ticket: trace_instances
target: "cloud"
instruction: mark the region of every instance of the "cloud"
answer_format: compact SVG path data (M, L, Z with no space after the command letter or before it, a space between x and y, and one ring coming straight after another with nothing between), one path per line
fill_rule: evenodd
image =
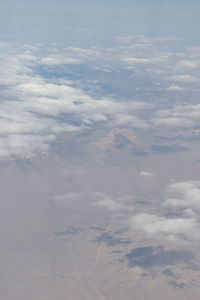
M89 80L84 81L84 79L74 80L61 72L60 68L67 63L71 74L74 68L73 64L87 64L94 72L109 70L113 73L119 66L121 70L128 67L135 69L136 83L141 85L141 80L137 81L138 73L140 79L145 77L144 84L148 81L148 86L154 83L153 89L163 90L160 79L167 81L164 85L168 91L180 91L188 87L187 83L195 83L198 78L196 69L185 70L177 70L177 66L187 67L198 60L193 57L194 53L190 51L186 53L173 53L159 48L158 44L168 40L177 40L174 38L166 39L162 37L155 39L147 39L143 36L131 36L120 39L125 45L113 48L89 47L91 48L61 47L54 45L46 49L40 45L25 45L20 48L15 48L8 44L3 45L0 52L1 69L0 74L1 98L1 108L0 133L5 143L7 135L32 135L42 137L50 135L58 136L65 133L76 131L85 131L92 128L97 124L101 124L112 126L127 126L133 128L147 130L157 127L190 128L198 126L200 115L200 105L175 105L170 109L154 110L154 101L144 102L139 99L135 100L134 96L129 99L122 99L112 96L99 96L100 92L95 93L89 85ZM150 114L142 113L146 110L150 110ZM56 76L52 76L52 66ZM35 151L30 150L30 155Z
M131 228L143 231L145 234L155 238L161 239L165 239L169 241L176 242L182 242L199 241L200 237L199 233L200 229L200 225L198 220L198 216L200 211L200 181L188 181L184 182L179 182L168 185L168 192L176 195L176 197L166 199L163 203L163 208L166 208L174 213L177 212L179 215L179 217L173 217L160 216L153 214L144 213L140 213L136 215L131 217L129 221Z
M161 217L151 214L141 213L137 215L130 218L130 222L131 228L137 229L141 230L148 235L161 239L166 239L169 241L180 241L185 239L189 239L191 240L195 239L199 237L197 233L200 229L200 227L198 223L195 219L191 218L187 219L188 218L169 218Z
M191 127L198 126L200 117L200 105L198 104L185 104L181 105L176 105L171 109L164 109L157 111L153 118L151 120L152 123L157 126L162 126L185 127Z
M183 74L179 75L174 75L169 77L169 79L173 80L174 81L186 83L189 83L198 82L199 80L196 76L188 74Z
M39 59L38 64L49 67L57 67L65 65L76 65L84 63L86 63L86 61L97 60L95 59L100 59L104 56L103 55L100 50L94 47L89 48L89 49L77 47L57 48L56 47L52 49L50 47L49 52L49 54Z
M39 62L41 65L54 66L70 64L81 64L81 60L79 59L67 57L63 56L56 55L52 56L43 57Z
M144 120L134 115L130 114L125 114L127 113L121 114L120 113L116 115L115 119L115 123L118 125L126 125L137 128L148 129L150 125Z
M141 35L129 35L125 36L117 36L116 38L119 42L124 43L130 43L132 42L133 44L138 43L149 44L153 44L167 41L180 41L185 40L182 38L173 36L171 37L161 37L151 38Z
M174 209L184 208L185 209L190 209L194 211L195 212L200 212L200 181L187 181L185 182L179 182L169 185L168 189L170 193L173 193L180 196L180 198L170 198L165 200L165 206Z
M10 156L17 156L29 158L31 156L33 152L38 154L42 153L46 153L49 149L51 144L55 139L56 137L53 135L44 135L46 136L38 135L22 135L12 134L8 136L0 138L0 157L2 158Z
M139 174L140 176L147 177L153 177L155 174L151 172L147 171L140 171Z
M200 62L198 61L187 60L183 60L181 61L177 64L177 68L186 70L188 69L192 69L199 68L200 64Z
M94 203L94 205L98 206L98 207L106 209L114 212L118 212L122 211L125 207L123 203L120 203L108 197L105 198Z
M104 57L104 54L102 52L102 48L97 48L93 46L94 47L88 48L74 47L70 47L66 48L66 50L69 54L70 55L76 57L80 59L84 59L84 61L88 59L90 60L92 59L96 60L97 58L100 59Z
M145 102L129 102L123 101L110 97L97 97L88 95L85 91L78 87L72 86L71 82L66 80L62 82L59 78L50 79L38 74L37 71L41 62L47 65L57 65L67 63L80 63L79 58L69 56L69 52L75 54L77 50L80 57L88 59L94 52L96 56L100 55L97 49L67 48L68 54L59 54L49 55L42 57L40 53L41 49L35 49L30 47L21 49L7 50L0 53L1 68L0 75L1 94L0 131L0 158L12 155L23 156L30 156L39 151L45 152L49 150L51 145L60 134L78 131L89 130L96 122L109 122L115 124L130 124L137 127L144 127L147 125L140 118L136 116L136 112L141 111L149 107Z
M170 85L167 89L167 90L172 91L180 91L184 89L184 88L177 85Z
M148 58L132 57L124 57L120 59L123 60L121 61L128 63L142 63L140 64L151 63L152 61L152 60Z
M166 117L161 118L157 117L158 118L154 118L150 121L152 121L154 125L158 126L162 126L177 127L184 128L191 127L195 125L195 122L193 120L180 117L170 117L166 118Z

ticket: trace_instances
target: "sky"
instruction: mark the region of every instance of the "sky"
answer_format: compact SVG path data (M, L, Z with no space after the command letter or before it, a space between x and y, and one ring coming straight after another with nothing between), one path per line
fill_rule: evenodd
M54 1L49 0L35 1L14 0L4 1L1 0L0 6L1 26L1 34L4 39L20 40L49 41L53 41L66 42L67 37L66 32L67 28L70 30L81 28L89 31L96 30L98 35L103 35L103 41L108 42L111 35L120 34L143 34L149 36L169 36L174 35L182 37L186 37L194 42L199 39L198 30L200 26L199 13L200 5L197 0L187 1L162 1L154 0L148 1L144 0L140 1L111 1L77 1L62 0ZM81 39L81 35L73 35L71 39L75 44L77 39Z

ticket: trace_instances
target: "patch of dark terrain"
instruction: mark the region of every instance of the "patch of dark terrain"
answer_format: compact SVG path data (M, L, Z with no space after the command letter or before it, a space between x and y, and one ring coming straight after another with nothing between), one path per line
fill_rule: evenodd
M115 147L120 150L121 149L123 149L129 146L134 146L134 144L126 137L120 134L117 134L115 140Z
M120 250L116 250L112 251L112 254L120 254L124 253Z
M191 265L194 258L194 255L189 251L184 250L180 250L164 249L164 247L160 246L155 247L151 246L147 247L142 247L133 249L132 251L125 255L126 260L128 261L128 265L129 267L133 267L138 266L143 268L144 269L149 269L153 267L159 267L182 264L185 265Z
M134 150L133 153L134 156L144 157L148 156L148 153L142 150Z
M60 237L70 235L76 235L82 232L83 230L80 228L78 228L71 226L69 227L65 230L64 231L54 232L55 235Z
M114 234L122 234L128 231L128 227L123 227L125 228L122 228L114 232Z
M165 269L162 273L164 275L169 276L167 277L177 278L177 277L174 273L170 268Z
M134 203L144 206L150 206L153 204L151 202L140 200L138 200Z
M91 226L90 229L98 231L104 231L105 229L101 227L95 226Z
M94 242L98 243L103 242L107 245L105 246L113 246L120 245L124 246L130 244L131 242L131 241L127 239L115 238L111 235L105 232L102 233L102 234L96 237L93 241Z
M173 280L169 282L168 283L168 284L174 286L175 288L184 289L187 287L185 283L181 282L180 283Z

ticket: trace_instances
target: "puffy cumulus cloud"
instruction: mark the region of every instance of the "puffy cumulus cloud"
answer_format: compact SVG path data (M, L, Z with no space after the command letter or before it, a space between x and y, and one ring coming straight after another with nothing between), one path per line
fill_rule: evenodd
M144 233L153 237L165 239L172 242L179 241L199 239L199 233L200 228L199 224L195 218L169 218L157 216L152 214L140 213L130 218L130 224L131 228L140 230L144 232Z
M108 197L105 197L105 198L98 201L94 203L94 205L99 207L102 208L106 209L113 212L118 212L122 211L125 207L126 206L122 203L116 201Z
M77 57L84 60L89 59L99 59L104 57L104 55L101 48L100 49L96 47L93 46L93 47L86 49L87 48L73 47L69 47L65 49L69 55Z
M83 63L93 60L100 59L104 56L101 52L101 50L94 47L88 48L90 49L75 47L66 47L68 48L61 49L59 48L49 49L49 54L39 59L38 63L45 66L52 67L67 65L71 65L75 64L75 65Z
M48 151L51 144L55 139L57 134L67 132L71 132L76 131L82 129L77 126L70 124L66 122L61 122L57 119L53 118L48 118L35 114L33 110L27 104L27 100L22 100L14 101L8 100L10 101L2 101L1 107L0 118L0 157L4 157L12 155L18 155L24 157L32 156L31 155L36 152L44 152Z
M190 69L188 70L192 69L199 68L200 64L200 61L188 60L183 60L179 62L178 61L177 68L185 70Z
M164 126L175 127L186 128L191 127L195 125L195 122L192 120L184 118L174 117L167 117L159 118L161 117L157 117L152 119L153 124L157 126Z
M118 125L128 125L132 127L144 129L148 129L149 127L149 123L147 121L143 120L142 119L138 117L133 115L134 114L125 114L127 113L121 114L120 113L115 116L115 123ZM145 105L146 107L148 106L146 105Z
M165 201L164 205L173 209L180 209L178 208L185 209L187 213L187 211L191 212L191 210L195 212L200 211L200 181L188 181L184 182L179 182L169 185L168 189L170 193L176 194L178 196L175 198L170 198Z
M200 210L200 181L188 181L184 182L179 182L168 185L168 192L176 196L175 197L166 199L163 203L163 208L167 208L170 212L177 213L178 217L173 217L159 216L154 214L140 213L130 218L130 226L135 229L143 231L144 233L153 237L159 238L166 239L170 241L182 242L199 241L200 237L200 224L198 218Z
M73 58L57 55L53 55L51 56L47 56L43 58L40 60L40 64L50 66L55 66L69 64L81 64L81 60L79 59Z
M109 119L117 120L124 115L125 120L128 114L129 118L134 118L134 112L149 107L146 103L134 102L128 104L125 102L120 102L110 98L93 98L80 89L65 85L44 82L34 83L27 83L19 84L15 89L15 93L20 96L20 98L24 100L20 105L27 110L50 116L54 116L65 113L72 114L76 114L79 120L86 123L90 123L94 121L105 121ZM28 97L29 101L25 101Z
M190 119L195 120L199 122L200 112L200 104L190 104L186 105L179 105L174 107L174 109L165 113L172 114L177 117L181 117Z
M155 86L155 81L158 88L163 89L163 84L165 81L166 88L164 88L168 91L180 92L186 89L190 89L194 86L196 86L199 81L199 76L198 72L199 68L199 58L195 58L191 59L189 54L186 52L181 54L173 51L165 51L161 49L156 41L152 41L152 43L148 43L142 42L138 43L133 41L134 42L125 43L124 47L119 52L119 48L117 53L113 52L113 55L117 57L122 66L128 69L140 74L146 78L146 76L151 80L152 86ZM159 43L164 43L165 41L160 40Z
M58 84L51 83L47 82L46 81L41 79L41 80L37 82L34 80L31 82L23 83L18 85L14 87L14 91L21 97L19 98L31 97L46 98L47 100L50 99L57 99L69 97L73 100L77 100L77 97L80 97L80 101L85 99L86 96L82 91L69 86Z
M153 61L149 58L146 58L142 57L144 58L138 57L123 57L120 59L124 62L129 63L138 63L143 64L150 63Z
M56 65L68 63L80 63L77 58L67 55L60 55L56 53L52 56L46 56L42 58L40 52L43 50L36 48L26 47L22 49L13 49L6 45L4 51L0 53L1 70L0 73L1 99L0 124L0 157L5 157L11 155L30 156L39 151L43 152L48 151L51 144L59 134L89 129L95 122L113 122L113 124L126 124L130 123L134 126L140 127L144 127L145 125L140 118L134 115L139 111L149 107L147 104L140 102L132 102L120 101L111 97L92 97L80 88L72 86L72 83L68 81L61 81L60 78L49 79L37 74L37 69L41 63L48 65ZM67 51L72 54L78 51L81 58L88 57L93 53L100 55L96 49L81 49L71 48Z
M125 64L126 67L131 68L131 67L137 70L148 67L149 68L144 70L150 73L155 73L155 69L156 67L159 73L164 72L169 73L169 68L173 67L175 63L173 62L174 53L172 54L171 52L163 50L158 46L159 43L163 43L169 41L169 40L163 38L153 39L149 39L145 37L141 36L127 36L123 37L119 37L116 39L124 45L119 47L117 53L115 49L115 54L118 58L120 62Z
M170 75L169 79L174 81L179 82L188 83L199 82L199 78L193 75L187 74L179 74L171 76Z
M158 111L151 120L154 125L164 126L183 127L192 127L197 126L199 125L200 113L200 105L198 104L186 104L184 105L176 105L171 109L163 109Z
M14 85L22 81L22 80L26 80L30 75L31 73L31 69L28 65L23 63L21 59L14 54L4 53L0 53L0 62L1 66L0 77L0 85L7 86Z
M185 88L178 86L180 85L170 85L167 89L167 90L172 91L180 91L184 89Z
M124 36L116 38L123 46L119 47L117 52L113 52L118 59L124 66L130 70L146 72L142 74L150 76L152 80L160 82L162 86L164 80L169 85L166 89L170 91L180 91L186 88L189 89L194 86L199 82L199 71L200 61L197 49L192 50L186 49L182 53L175 51L172 46L171 50L164 49L159 45L166 45L170 41L175 43L180 40L176 38L163 38L165 37L149 39L143 36Z
M28 157L32 155L33 151L35 153L46 153L49 149L51 143L55 140L55 136L53 135L38 135L28 134L24 135L20 134L19 135L15 134L11 134L6 137L1 137L0 140L0 157L7 157L11 155L14 156L19 156L28 158Z

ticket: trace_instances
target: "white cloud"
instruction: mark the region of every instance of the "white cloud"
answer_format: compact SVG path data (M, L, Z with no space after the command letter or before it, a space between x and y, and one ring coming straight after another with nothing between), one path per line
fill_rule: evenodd
M198 104L185 104L183 105L176 105L171 109L165 109L157 111L155 115L151 120L154 125L158 126L162 126L185 127L190 127L197 126L199 125L200 115L200 105Z
M125 204L116 201L108 197L105 198L94 203L94 205L95 205L102 208L115 212L119 212L123 210L125 206L123 205Z
M118 125L128 125L137 128L141 128L145 129L149 128L149 123L136 116L129 114L125 114L127 113L121 114L120 113L115 116L115 123Z
M43 57L38 60L38 63L45 66L51 66L53 67L67 65L67 64L71 65L75 64L75 65L84 63L89 60L93 60L100 59L104 56L103 55L100 50L94 47L88 48L90 49L75 47L69 47L61 49L56 47L53 49L49 48L49 54Z
M184 60L180 61L177 65L177 68L186 70L188 69L192 69L199 68L200 64L200 61Z
M191 127L195 125L194 121L189 119L176 117L162 118L156 117L158 118L153 118L151 121L157 126L163 126L178 127L182 128L186 127Z
M42 58L39 62L40 64L50 66L55 66L69 64L81 64L81 60L79 59L67 57L63 56L55 55L53 56L49 56Z
M148 130L153 127L166 126L177 128L189 128L199 124L200 112L200 105L176 105L171 109L163 109L155 112L149 122L149 115L139 113L142 111L153 107L153 100L151 105L144 102L124 99L117 99L113 97L99 97L90 95L82 89L75 87L79 81L74 82L66 77L62 78L46 78L40 75L41 64L46 65L45 69L51 66L55 68L65 64L71 64L90 63L93 69L114 71L117 62L122 67L120 62L124 62L126 67L134 69L139 76L147 75L148 83L152 75L157 87L161 91L162 85L159 81L160 77L168 81L167 91L180 91L184 89L184 83L194 83L198 81L195 65L198 61L192 58L193 52L173 54L166 50L162 51L156 45L166 40L165 38L147 39L143 36L122 37L121 42L128 42L123 46L105 49L99 47L83 48L74 47L58 48L58 44L46 49L40 45L25 45L19 49L14 49L9 45L3 45L0 54L1 71L0 69L1 103L0 135L9 135L19 135L32 134L36 136L55 135L61 133L91 128L97 122L110 123L114 126L126 126ZM148 66L144 73L142 69ZM187 69L180 71L180 67ZM178 75L176 70L179 65ZM176 40L174 37L168 40Z
M151 177L155 175L154 173L147 171L140 171L139 174L140 176L147 177Z
M176 194L180 196L180 199L179 197L167 199L165 202L165 206L169 207L173 209L183 208L186 209L190 209L196 212L196 211L200 211L200 181L188 181L184 182L179 182L169 185L168 189L170 193L172 193Z
M174 75L169 77L169 79L173 80L174 81L188 83L198 82L199 80L196 76L187 74L183 74L181 75Z
M46 136L38 135L29 134L31 135L13 134L12 134L5 137L1 137L0 140L0 157L2 158L10 156L10 155L15 156L19 156L28 158L29 157L34 153L45 153L49 150L50 144L54 141L56 137L53 135L44 135Z
M200 209L200 181L188 181L184 182L178 182L168 185L168 192L175 195L175 197L167 199L163 202L163 208L170 209L173 213L176 212L181 216L177 217L170 218L163 216L158 216L154 214L140 213L130 218L130 227L142 231L146 234L156 238L166 239L170 241L184 242L188 241L199 241L200 237L200 224L198 220Z
M141 64L150 63L153 61L149 58L145 58L135 57L123 57L120 59L124 62L129 63L139 63Z
M70 47L66 48L66 51L70 54L68 55L73 55L73 56L78 58L80 59L84 59L84 61L88 59L90 60L93 59L100 59L104 57L103 52L102 54L102 49L97 48L93 46L93 47L86 49L87 48L74 47Z
M124 43L132 43L130 42L137 43L152 44L160 42L169 41L182 41L183 39L184 38L177 37L171 36L173 37L160 37L152 38L146 37L142 35L128 35L126 36L118 36L116 37L119 42Z
M170 241L180 241L186 239L192 240L199 238L199 233L200 227L197 221L193 218L169 218L161 217L152 214L140 213L130 218L130 226L134 229L141 230L148 235L158 238L166 239Z
M184 88L177 85L170 85L167 89L167 90L174 91L180 91L184 89Z
M13 50L12 54L9 51L0 53L1 71L0 69L0 84L2 87L2 93L0 119L0 157L12 155L31 155L38 151L47 151L52 142L58 134L71 132L81 130L91 127L95 122L113 122L113 124L131 124L137 127L144 127L146 123L135 116L136 112L150 107L145 103L120 101L111 97L105 97L99 98L90 96L80 88L74 87L67 81L60 81L60 79L49 80L39 75L35 71L42 60L45 64L56 65L62 63L79 63L78 58L71 57L67 54L63 55L46 56L42 59L37 49L33 49L29 48L21 50ZM79 56L88 58L93 53L100 55L97 49L85 49L67 48L67 51L72 53L79 52Z

